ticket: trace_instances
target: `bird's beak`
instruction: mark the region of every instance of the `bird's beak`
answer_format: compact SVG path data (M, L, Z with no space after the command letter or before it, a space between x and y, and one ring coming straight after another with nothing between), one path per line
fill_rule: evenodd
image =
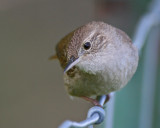
M65 73L74 66L80 61L80 57L78 58L76 58L73 56L72 55L67 65L64 70L64 74Z

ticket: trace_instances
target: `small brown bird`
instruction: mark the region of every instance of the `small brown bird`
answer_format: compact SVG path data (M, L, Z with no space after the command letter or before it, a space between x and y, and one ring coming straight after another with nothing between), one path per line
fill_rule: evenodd
M113 91L118 90L125 86L132 77L135 72L137 68L138 62L138 51L136 47L132 43L130 38L121 30L114 27L103 22L95 22L93 21L75 30L67 35L57 44L56 49L56 55L51 58L58 58L62 67L64 70L64 82L68 92L72 96L81 97L92 102L95 105L99 105L97 101L93 97L97 96L106 95Z

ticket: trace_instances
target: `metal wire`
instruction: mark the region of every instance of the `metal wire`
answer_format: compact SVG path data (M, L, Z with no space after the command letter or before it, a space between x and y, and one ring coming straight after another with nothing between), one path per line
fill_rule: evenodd
M134 45L139 49L139 52L143 46L145 42L145 40L152 27L158 25L156 24L160 24L160 0L154 0L152 4L151 5L149 12L141 18L140 22L138 23L137 28L135 32L135 37L134 35L133 41ZM80 128L86 127L93 128L93 124L101 123L104 120L105 116L105 111L100 107L95 106L90 109L89 110L88 115L86 120L79 122L75 122L67 120L63 124L58 127L61 128L69 128L73 127ZM111 128L113 127L113 123L114 107L114 101L115 97L113 92L112 97L108 104L107 103L108 108L113 108L108 111L107 116L108 117L106 123L106 128ZM99 102L101 106L102 105L103 106L106 99L106 96L102 96ZM106 110L108 110L107 108Z
M58 127L61 128L70 128L72 127L81 128L89 126L89 128L92 128L92 126L90 125L94 124L98 124L102 122L104 120L105 116L105 112L103 108L97 106L93 106L95 107L90 108L88 112L87 119L83 121L79 122L75 122L71 121L68 120L63 123L63 124ZM103 106L105 102L106 98L105 94L104 96L101 97L99 104Z
M93 116L83 121L78 123L79 122L75 122L69 121L69 120L64 122L61 126L58 127L60 128L66 128L75 127L80 128L85 127L96 122L97 122L98 118L99 120L99 116L96 112Z

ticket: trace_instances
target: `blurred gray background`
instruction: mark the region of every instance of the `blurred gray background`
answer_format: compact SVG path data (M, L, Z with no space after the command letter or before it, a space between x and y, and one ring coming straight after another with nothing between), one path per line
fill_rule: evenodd
M132 36L136 24L139 18L144 12L148 4L149 0L143 0L142 2L138 2L138 0L88 0L14 0L0 0L0 128L55 128L65 120L68 119L79 121L85 119L87 111L91 106L91 104L80 99L72 101L66 93L63 83L63 72L58 61L49 61L48 58L56 52L54 48L57 42L68 33L74 29L92 20L100 20L108 23L120 28ZM128 86L117 93L116 106L115 112L117 115L115 119L115 127L132 128L137 127L138 121L138 114L139 106L141 73L142 72L141 67L143 67L143 58L141 58L140 65L136 74Z

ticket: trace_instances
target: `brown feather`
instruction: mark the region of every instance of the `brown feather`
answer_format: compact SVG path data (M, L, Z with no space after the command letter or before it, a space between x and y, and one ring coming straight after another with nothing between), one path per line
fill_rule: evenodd
M56 47L56 53L62 67L65 68L66 65L68 61L67 58L67 52L68 44L73 36L74 32L74 31L70 33L63 38L59 41Z
M53 55L49 57L49 60L53 60L58 59L57 55Z

